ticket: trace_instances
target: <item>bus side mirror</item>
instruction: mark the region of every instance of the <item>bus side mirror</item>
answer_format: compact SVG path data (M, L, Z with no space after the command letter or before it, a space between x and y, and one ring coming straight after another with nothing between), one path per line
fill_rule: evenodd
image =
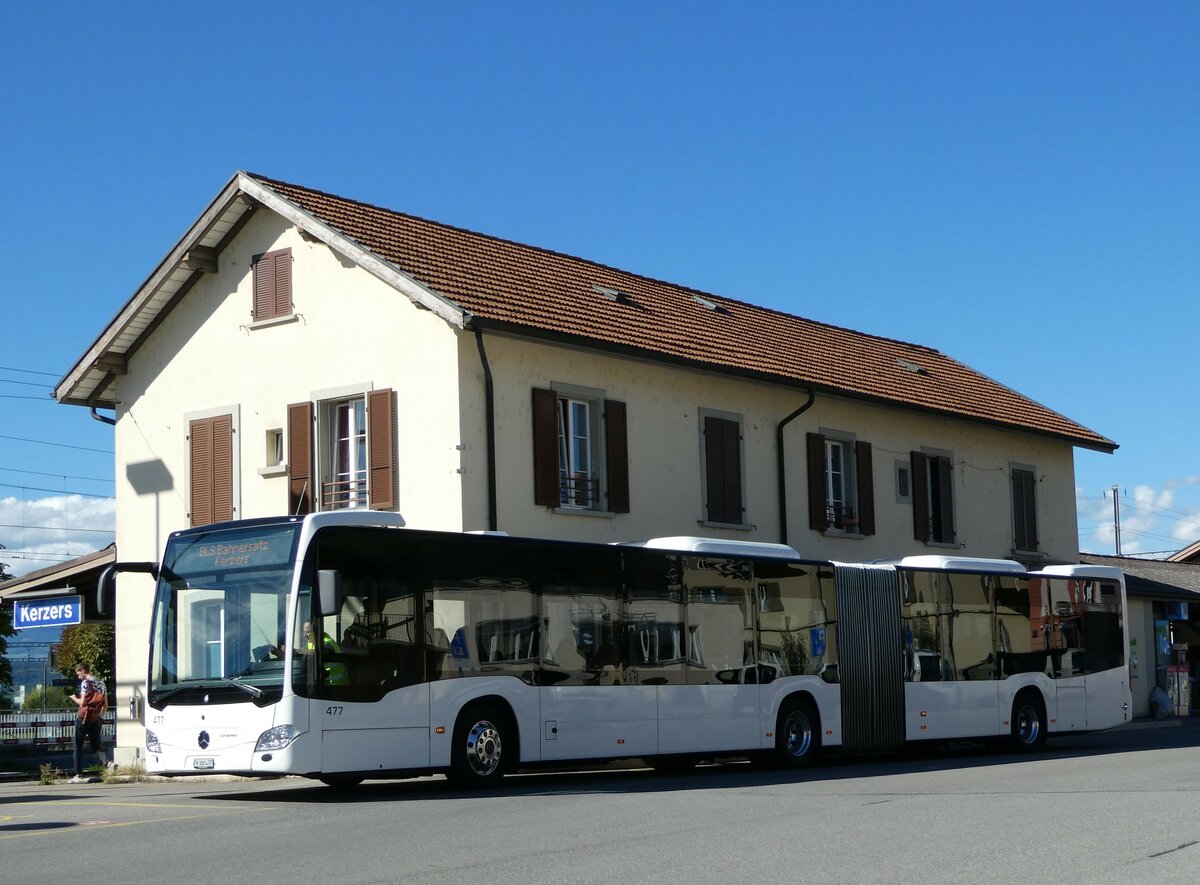
M340 574L337 570L327 569L322 569L317 572L318 582L318 591L321 615L325 616L334 614L338 612L340 605L341 590L340 585Z
M159 575L157 564L150 562L114 562L105 567L98 578L96 592L96 605L97 613L102 616L107 614L108 610L107 600L114 599L115 591L115 581L117 572L133 572L150 574L156 581Z

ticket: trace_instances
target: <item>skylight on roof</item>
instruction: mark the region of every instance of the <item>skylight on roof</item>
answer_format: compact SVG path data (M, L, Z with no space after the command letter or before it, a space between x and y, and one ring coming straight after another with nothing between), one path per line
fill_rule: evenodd
M897 364L901 367L910 372L917 374L928 375L928 370L914 363L902 358L897 358Z
M592 287L594 291L613 301L620 303L628 303L632 302L631 296L621 290L595 284Z
M719 313L728 313L728 309L716 302L698 295L693 295L692 300L709 310Z

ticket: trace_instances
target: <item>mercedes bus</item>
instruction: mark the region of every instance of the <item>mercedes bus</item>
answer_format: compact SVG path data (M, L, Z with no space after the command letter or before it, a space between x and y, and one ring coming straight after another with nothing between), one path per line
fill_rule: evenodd
M1067 564L1029 572L1013 561L923 555L881 565L808 561L785 545L680 537L623 544L596 544L409 529L397 513L341 511L210 525L172 533L160 564L141 568L156 575L144 717L146 770L158 774L302 775L344 788L366 779L444 773L457 784L483 786L520 767L632 758L669 768L706 758L750 756L793 768L809 764L822 748L885 751L911 741L1004 737L1020 750L1037 750L1049 734L1110 728L1130 718L1125 582L1117 569Z

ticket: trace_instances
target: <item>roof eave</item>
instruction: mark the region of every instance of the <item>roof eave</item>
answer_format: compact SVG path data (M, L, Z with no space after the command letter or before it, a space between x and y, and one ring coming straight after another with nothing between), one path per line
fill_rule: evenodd
M117 399L109 392L114 379L124 372L125 362L198 277L198 271L178 287L176 294L155 310L149 303L174 273L182 267L184 258L222 220L232 220L231 229L235 234L238 222L258 205L268 208L399 291L415 303L430 310L452 325L463 328L469 315L456 304L418 282L398 268L305 211L247 173L239 171L226 184L207 208L141 285L54 389L53 396L60 404L114 408ZM146 320L146 327L122 351L118 342L138 319Z

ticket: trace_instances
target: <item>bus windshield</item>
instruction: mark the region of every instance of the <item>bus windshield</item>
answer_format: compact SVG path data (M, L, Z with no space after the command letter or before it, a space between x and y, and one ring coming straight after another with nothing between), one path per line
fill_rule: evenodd
M157 709L169 702L185 704L246 702L267 704L281 697L284 678L284 634L299 525L298 521L187 531L170 538L156 590L152 636L148 702Z

